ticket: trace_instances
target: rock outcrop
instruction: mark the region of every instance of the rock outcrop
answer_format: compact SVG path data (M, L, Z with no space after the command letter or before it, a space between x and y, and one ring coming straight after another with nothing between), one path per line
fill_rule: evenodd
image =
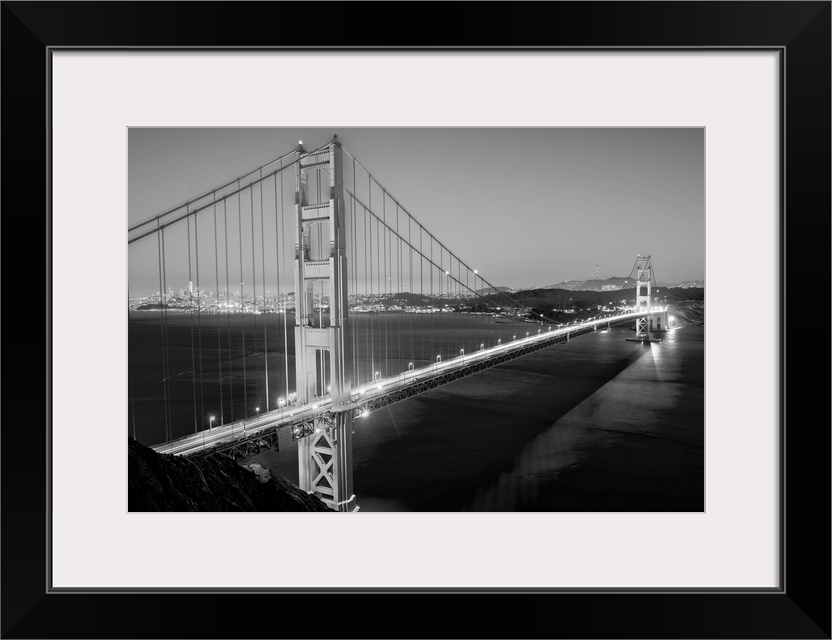
M272 474L266 469L257 465L246 468L225 457L184 457L161 454L130 439L128 445L128 511L170 511L174 512L201 511L219 512L230 511L284 512L297 511L331 511L320 499L303 491L283 478Z

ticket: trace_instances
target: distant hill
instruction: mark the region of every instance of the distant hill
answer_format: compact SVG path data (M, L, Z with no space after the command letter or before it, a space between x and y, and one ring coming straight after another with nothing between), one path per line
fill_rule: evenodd
M530 289L512 293L511 297L527 308L537 307L543 309L590 309L597 305L606 306L631 305L635 303L635 286L629 287L614 292L604 291L552 289L546 288ZM704 300L704 289L698 288L667 288L660 286L653 290L653 298L656 304Z
M617 277L613 277L603 280L598 279L584 280L565 281L555 284L546 286L540 288L547 289L560 289L570 291L613 291L635 287L635 280L631 278ZM658 287L673 288L704 288L704 280L692 280L679 283L665 284L659 284Z
M512 290L508 287L500 286L494 287L488 287L476 290L476 294L486 295L495 293L500 292L506 292Z
M559 283L542 287L544 289L560 289L570 291L613 291L622 289L633 285L634 281L632 279L621 277L613 277L603 280L598 279L586 280L563 281Z

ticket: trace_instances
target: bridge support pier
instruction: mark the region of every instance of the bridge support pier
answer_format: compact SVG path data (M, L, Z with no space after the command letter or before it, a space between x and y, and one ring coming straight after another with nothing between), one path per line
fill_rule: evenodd
M317 496L334 510L343 512L355 510L356 506L352 483L352 412L337 412L318 419L313 433L299 440L299 484L301 488Z

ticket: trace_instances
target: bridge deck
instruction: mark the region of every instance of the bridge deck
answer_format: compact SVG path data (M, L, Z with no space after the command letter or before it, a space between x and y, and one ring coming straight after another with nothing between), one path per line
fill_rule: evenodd
M289 406L261 414L255 418L248 418L212 428L152 447L156 452L180 455L226 451L245 455L262 446L270 447L282 440L287 441L308 435L315 427L314 422L332 411L353 411L358 418L370 411L471 374L504 361L594 330L601 326L612 326L647 315L643 312L627 312L556 328L550 325L539 333L433 364L427 367L407 372L360 386L352 390L351 402L334 407L329 397L299 406ZM665 308L653 308L651 314L663 313Z

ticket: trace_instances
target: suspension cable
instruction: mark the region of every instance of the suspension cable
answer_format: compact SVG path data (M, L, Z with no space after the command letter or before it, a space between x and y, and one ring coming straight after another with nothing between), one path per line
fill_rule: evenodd
M268 349L268 333L267 306L266 274L265 265L265 243L264 222L263 199L263 184L261 180L259 184L260 206L261 238L261 257L263 301L262 305L264 346L265 394L265 410L269 411L270 404L269 397L269 386Z
M220 425L224 425L224 407L223 403L224 387L222 361L221 332L220 318L219 277L218 237L217 228L216 194L214 193L213 211L214 233L215 263L216 310L215 310L217 330L217 346L218 368L220 379L219 387L220 397Z
M226 288L225 292L227 339L228 351L227 356L228 362L229 384L230 418L234 423L234 378L232 370L232 351L231 328L231 316L230 295L230 278L229 271L228 240L227 199L223 197L224 240Z
M197 292L198 347L199 351L200 389L200 399L201 421L205 419L204 392L203 358L202 341L201 318L202 295L200 285L198 227L198 217L194 217L195 237L195 252L196 270Z
M163 370L163 386L165 410L165 423L166 437L169 442L172 441L172 431L171 410L169 392L169 373L168 350L167 324L166 279L165 248L164 229L161 229L159 236L159 250L160 294L161 312L160 317L162 329L162 338L163 344L162 348Z
M188 311L190 331L191 353L191 362L192 366L191 371L192 384L193 406L194 434L198 431L197 405L196 398L196 375L195 352L193 317L193 294L191 264L191 246L190 223L190 217L187 221L188 263L189 299Z
M169 226L190 215L194 215L210 206L210 204L197 208L187 214L161 225L161 219L180 210L187 205L194 203L231 186L236 183L238 190L223 194L224 199L237 194L240 188L240 184L243 179L264 169L269 166L279 162L282 167L265 175L256 180L249 183L246 188L272 176L294 165L294 163L285 166L281 165L284 159L297 153L297 148L271 161L228 182L180 204L128 227L128 234L155 222L158 228L149 232L154 234L161 227ZM327 143L308 153L313 154L329 146L331 142ZM128 244L150 234L144 233L128 240Z
M238 188L238 234L239 246L240 268L240 294L241 314L240 312L241 322L242 344L244 383L244 401L243 416L247 418L248 414L247 378L246 361L245 322L245 305L243 263L242 236L242 214L241 197Z

